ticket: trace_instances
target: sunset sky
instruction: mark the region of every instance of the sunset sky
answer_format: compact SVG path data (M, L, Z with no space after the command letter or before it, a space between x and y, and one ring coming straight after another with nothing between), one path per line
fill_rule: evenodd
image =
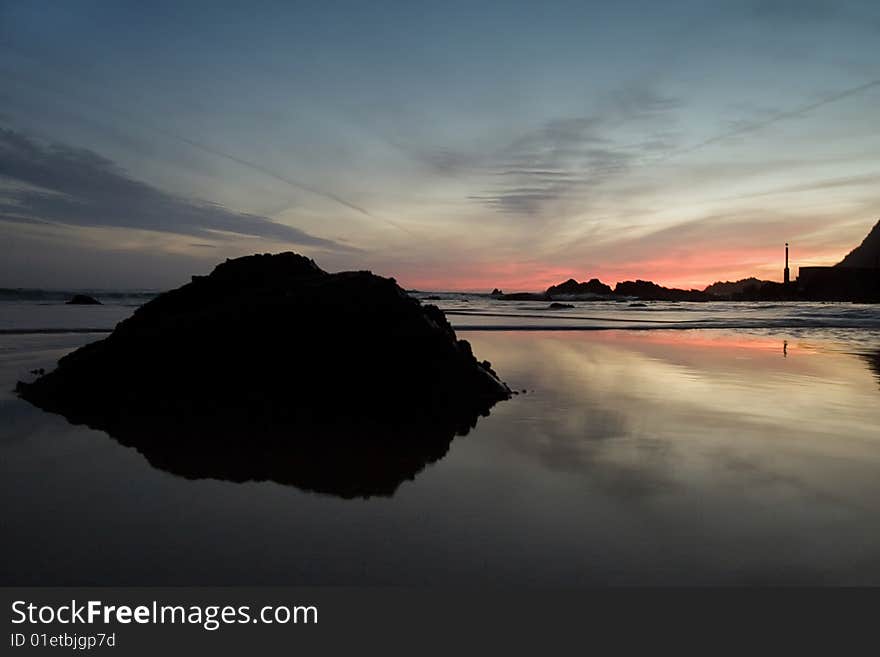
M225 257L290 249L310 255L326 270L371 269L414 289L537 290L570 277L614 282L637 277L684 288L752 276L781 280L784 241L792 242L792 266L835 263L860 242L880 216L880 3L812 0L652 2L219 2L56 2L0 0L0 287L168 287L209 270Z

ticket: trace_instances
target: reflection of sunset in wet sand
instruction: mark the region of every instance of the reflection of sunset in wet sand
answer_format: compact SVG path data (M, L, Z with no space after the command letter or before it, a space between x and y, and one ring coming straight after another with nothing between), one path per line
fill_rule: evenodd
M841 334L838 341L825 331L750 334L732 331L477 331L460 333L520 394L494 407L467 436L454 438L447 452L397 488L391 498L350 501L271 484L190 481L147 466L141 455L96 432L15 400L6 401L0 431L3 472L0 484L17 502L4 510L6 524L16 529L5 544L6 581L52 583L81 572L83 582L327 584L489 584L575 586L585 584L880 584L880 335L869 329ZM0 372L10 390L17 372L48 366L86 336L24 336L6 339L18 352ZM117 558L108 561L93 545L112 518ZM153 567L157 536L170 557Z
M880 389L866 358L814 342L788 338L700 332L565 332L493 335L484 341L478 332L467 336L481 354L501 364L512 386L530 391L499 411L486 425L509 418L519 425L508 440L544 478L564 473L580 481L597 495L638 502L653 509L649 515L673 513L662 521L668 529L742 540L767 540L770 516L779 517L771 531L785 541L796 535L804 555L818 547L810 532L844 522L836 531L858 533L863 530L844 521L847 516L880 513ZM877 541L880 536L859 536L857 542Z

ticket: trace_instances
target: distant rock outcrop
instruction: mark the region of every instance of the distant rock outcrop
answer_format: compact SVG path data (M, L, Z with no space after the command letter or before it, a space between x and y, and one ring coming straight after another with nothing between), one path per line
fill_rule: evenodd
M208 477L232 480L270 480L346 497L392 494L399 484L445 454L454 435L464 433L497 402L511 395L487 361L477 362L467 341L458 339L442 311L408 296L393 280L364 272L325 273L311 260L292 253L243 257L218 265L211 274L155 298L118 325L111 335L63 357L54 371L16 388L21 396L39 407L106 431L122 443L137 448L154 466L189 478Z
M100 301L91 296L83 294L75 294L71 299L66 302L66 304L71 305L101 305Z
M617 283L614 293L621 296L636 297L642 300L679 301L705 301L710 299L709 295L699 290L685 290L674 288L666 288L650 281L637 280Z
M852 250L836 267L861 268L880 268L880 219L872 229L859 246Z
M504 294L502 290L498 288L494 288L490 294L490 296L496 297L503 296Z
M574 279L569 279L562 283L549 287L546 291L547 298L567 298L584 297L607 296L613 293L611 287L603 283L597 279L593 278L586 282L579 282Z
M744 293L747 289L752 290L759 290L767 281L763 281L755 277L751 277L738 280L734 282L727 281L723 282L719 281L708 286L704 289L705 293L711 296L722 298L729 298Z

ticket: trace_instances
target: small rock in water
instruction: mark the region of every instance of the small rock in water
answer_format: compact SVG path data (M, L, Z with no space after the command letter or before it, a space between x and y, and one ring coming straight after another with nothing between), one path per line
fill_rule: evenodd
M75 294L71 299L66 302L66 304L71 305L101 305L100 301L88 295L80 294Z

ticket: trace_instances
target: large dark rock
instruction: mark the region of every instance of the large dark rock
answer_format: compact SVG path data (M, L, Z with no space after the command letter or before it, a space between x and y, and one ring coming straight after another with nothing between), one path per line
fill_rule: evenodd
M603 296L612 295L612 288L597 279L593 278L586 282L579 282L574 279L570 279L560 284L549 287L546 291L547 298L567 298L586 297Z
M155 466L188 477L212 477L238 481L267 479L346 497L393 493L397 486L446 453L453 435L464 433L497 402L511 395L486 362L477 362L467 341L459 340L441 310L408 296L393 280L364 272L325 273L311 260L292 253L258 255L226 261L208 275L153 299L116 327L111 335L63 357L56 370L17 388L21 396L42 408L62 414L72 421L103 429L123 443L138 448Z
M83 294L75 294L71 299L66 302L66 304L71 305L99 305L102 303L93 297Z

